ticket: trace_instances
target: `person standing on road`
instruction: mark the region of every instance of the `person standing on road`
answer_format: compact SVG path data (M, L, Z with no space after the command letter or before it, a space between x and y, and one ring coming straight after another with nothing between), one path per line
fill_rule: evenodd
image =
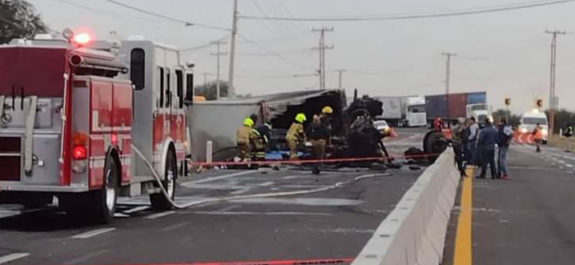
M456 162L459 170L461 174L461 176L465 176L465 172L463 164L464 156L463 140L465 129L466 131L465 124L465 118L461 117L457 119L457 123L453 128L453 133L452 131L453 138L452 143L453 147L456 157Z
M537 123L533 131L534 141L536 145L536 152L541 152L540 145L543 140L543 137L542 128L540 124L541 123Z
M487 164L490 164L491 173L492 179L498 178L496 169L495 158L495 150L498 137L498 133L496 129L492 125L492 120L487 119L485 123L485 128L481 129L478 141L478 145L480 146L480 151L482 156L481 171L481 175L477 178L486 178Z
M511 126L507 124L506 118L502 118L499 125L498 132L499 135L498 140L499 151L498 152L498 177L508 180L509 178L507 167L507 155L509 148L511 140L513 137L513 131Z
M252 144L251 142L253 138L253 130L254 122L252 118L249 117L244 120L243 125L238 128L236 134L236 145L241 159L246 161L251 159L251 154Z
M295 117L295 121L291 125L286 135L286 141L289 147L290 151L290 160L297 160L297 146L305 141L305 135L303 123L307 120L305 113L298 113Z
M468 127L468 148L470 156L469 159L469 164L472 165L477 165L478 154L477 149L477 142L479 131L479 126L476 121L475 117L471 117L470 120L470 124Z
M306 133L307 138L311 139L312 147L312 151L314 159L319 159L321 160L325 158L325 151L327 142L330 136L330 132L327 126L323 123L321 117L314 114L312 125L308 129Z

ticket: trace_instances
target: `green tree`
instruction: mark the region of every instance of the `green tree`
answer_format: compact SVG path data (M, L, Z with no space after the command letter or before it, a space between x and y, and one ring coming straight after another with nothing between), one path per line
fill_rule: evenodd
M559 129L564 128L568 125L571 124L575 124L575 113L573 112L568 111L564 109L562 109L555 112L555 122L553 131L556 133L559 133ZM548 118L549 116L550 118L548 110L545 112Z
M208 100L216 100L217 98L216 92L217 90L217 81L213 81L195 87L195 92L196 96L203 96ZM220 81L221 98L222 97L227 97L228 93L228 83L224 81Z
M8 43L11 40L17 38L33 38L35 34L46 33L47 27L42 21L39 14L37 14L33 6L25 0L0 0L0 44Z

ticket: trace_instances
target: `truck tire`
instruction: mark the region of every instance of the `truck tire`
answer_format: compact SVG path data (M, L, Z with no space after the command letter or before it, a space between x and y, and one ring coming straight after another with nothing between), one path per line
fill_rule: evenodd
M79 194L63 194L59 196L59 206L73 217L84 220L91 223L106 224L113 222L113 217L116 210L117 199L119 191L118 182L119 184L119 174L117 165L114 159L109 157L106 162L104 170L104 186L102 189Z
M433 131L429 131L425 136L424 139L424 143L423 145L425 154L435 154L437 155L427 157L429 158L429 162L434 162L435 160L439 155L441 153L447 148L448 144L448 142L442 132Z
M98 223L102 223L107 224L112 222L114 214L116 210L117 201L119 190L118 184L119 182L119 176L118 167L115 162L113 158L108 157L104 171L105 172L104 181L105 181L103 189L95 191L95 197L93 202L95 205L95 210L94 215L95 219Z
M164 173L164 178L161 183L168 193L169 199L162 192L158 193L150 194L150 199L151 205L154 210L158 210L162 211L174 209L170 200L174 200L175 196L176 188L176 181L178 172L177 167L177 161L175 155L172 151L169 151L167 155L165 172Z

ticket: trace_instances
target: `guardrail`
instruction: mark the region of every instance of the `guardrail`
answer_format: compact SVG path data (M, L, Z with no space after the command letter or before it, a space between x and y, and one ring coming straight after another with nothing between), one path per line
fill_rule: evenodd
M414 184L404 195L393 211L384 219L366 245L351 265L422 265L426 264L437 265L442 262L447 227L459 184L460 175L454 162L454 151L449 148L443 152L433 165L426 169Z

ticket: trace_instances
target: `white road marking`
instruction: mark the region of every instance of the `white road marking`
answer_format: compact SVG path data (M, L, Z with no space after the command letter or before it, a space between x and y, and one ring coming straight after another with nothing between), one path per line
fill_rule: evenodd
M265 187L273 185L275 183L272 181L268 181L270 182L266 182L258 184L256 185L258 186Z
M30 255L29 253L13 253L11 254L10 254L3 256L0 257L0 264L8 263L9 262L22 258L26 257Z
M140 206L136 207L129 209L125 211L122 211L122 213L127 214L135 213L137 212L146 210L150 208L150 206Z
M115 213L114 216L114 218L126 218L130 217L130 215L118 212L119 213Z
M72 236L72 238L77 239L85 239L93 237L99 235L115 230L117 228L110 227L112 228L102 228L86 232Z
M194 185L195 184L210 182L223 179L234 177L251 174L253 173L257 173L257 171L247 170L249 171L242 171L218 176L199 180L181 183L182 186L186 187L190 187Z
M147 219L156 219L170 215L174 214L175 213L177 212L175 211L166 211L168 212L163 212L155 214L150 215L145 218Z

